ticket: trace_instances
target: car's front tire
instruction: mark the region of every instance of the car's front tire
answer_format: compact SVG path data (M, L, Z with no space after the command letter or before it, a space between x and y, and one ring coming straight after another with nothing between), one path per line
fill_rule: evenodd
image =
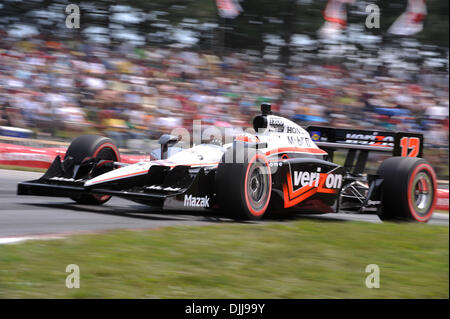
M268 161L262 153L255 150L246 148L242 150L242 156L236 156L236 150L232 147L223 155L222 159L217 168L215 182L218 202L223 211L237 219L254 220L261 219L267 210L270 201L272 189L272 178Z
M75 165L80 165L85 159L94 158L105 160L120 161L120 154L118 149L112 140L105 137L94 135L82 135L73 140L66 152L65 159L72 157ZM100 205L105 203L112 197L108 195L85 194L71 196L70 198L80 204L93 205Z

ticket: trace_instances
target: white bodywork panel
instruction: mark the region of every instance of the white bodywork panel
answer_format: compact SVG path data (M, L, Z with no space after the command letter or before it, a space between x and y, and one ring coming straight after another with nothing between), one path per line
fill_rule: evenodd
M257 136L259 137L260 142L267 143L267 151L272 151L277 149L292 148L299 148L298 152L310 153L312 149L320 150L311 139L309 133L299 125L287 119L269 114L267 117L268 124L266 129L262 132L258 132Z

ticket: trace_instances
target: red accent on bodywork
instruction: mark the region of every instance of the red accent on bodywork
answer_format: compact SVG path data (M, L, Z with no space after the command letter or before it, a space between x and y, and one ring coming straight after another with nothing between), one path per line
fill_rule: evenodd
M266 152L265 155L268 156L275 154L282 153L290 153L288 152L296 153L296 152L300 153L319 154L324 154L322 155L328 154L328 153L321 149L317 148L308 148L288 147L280 147L282 148L277 148Z

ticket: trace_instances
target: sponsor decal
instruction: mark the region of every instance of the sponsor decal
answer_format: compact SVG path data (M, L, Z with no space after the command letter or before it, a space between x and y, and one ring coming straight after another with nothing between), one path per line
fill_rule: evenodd
M287 139L289 143L294 145L301 146L312 146L312 143L310 142L310 138L305 136L291 135L292 136L287 136Z
M286 183L283 184L284 202L284 207L287 208L292 207L318 193L336 194L342 185L343 177L341 174L335 174L331 171L327 173L322 173L320 166L315 172L301 171L294 171L292 175L289 170L286 177Z
M164 187L157 185L150 185L152 186L145 187L145 189L152 190L165 191L172 192L176 192L181 190L181 188L179 187L171 188L173 187Z
M279 119L270 118L269 125L271 129L271 131L280 132L284 132L284 129L285 125L283 120Z
M394 146L394 137L392 136L384 136L380 135L379 136L377 132L372 133L374 134L368 134L348 133L346 134L346 138L345 143L351 143L364 145L379 146L383 147L388 146Z
M295 127L289 126L287 126L286 129L286 133L295 134L299 134L304 133L301 130Z
M321 137L321 132L319 131L311 131L310 135L313 141L320 141Z
M195 197L191 195L185 195L184 198L184 206L187 207L196 207L209 208L209 199L211 199L207 196L201 197Z
M321 176L326 176L324 184L325 188L340 188L342 184L342 174L320 174L320 166L316 172L300 171L294 171L294 186L299 186L303 187L306 186L310 186L319 187L320 179L321 181Z

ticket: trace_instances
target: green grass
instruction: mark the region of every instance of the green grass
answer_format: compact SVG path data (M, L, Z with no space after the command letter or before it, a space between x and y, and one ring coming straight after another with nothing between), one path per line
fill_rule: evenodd
M449 227L417 224L396 224L392 223L376 224L351 222L299 221L287 224L267 224L261 225L227 224L199 227L181 226L142 231L114 231L100 234L78 235L61 240L31 241L20 244L0 245L0 298L20 298L24 297L63 298L449 298ZM65 288L65 269L68 264L79 264L81 277L79 290ZM365 269L368 264L377 264L380 268L380 289L365 288Z

